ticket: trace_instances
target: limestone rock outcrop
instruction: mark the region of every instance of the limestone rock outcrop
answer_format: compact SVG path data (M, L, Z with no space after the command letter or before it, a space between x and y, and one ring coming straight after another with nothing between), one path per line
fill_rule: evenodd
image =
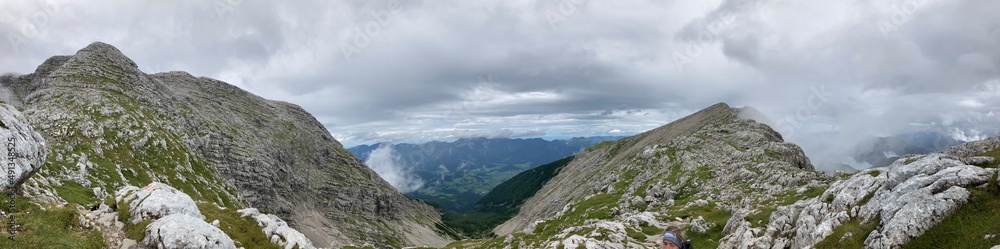
M128 186L120 190L116 191L116 201L128 203L131 218L130 222L134 224L138 223L143 220L153 220L173 214L183 214L197 218L204 219L193 199L186 194L172 187L162 183L154 182L142 188L132 186Z
M288 226L286 222L282 220L278 217L272 214L263 214L254 208L248 208L237 211L244 217L249 216L255 219L259 225L263 227L263 231L268 238L270 238L272 243L287 249L297 248L306 249L312 249L316 248L312 244L302 233Z
M788 206L779 207L771 216L771 222L762 228L754 228L742 220L730 221L739 229L725 238L719 248L783 248L787 246L802 248L811 246L824 239L839 226L850 220L858 220L868 222L879 222L877 228L869 234L855 234L851 236L866 236L865 248L898 248L913 238L922 234L959 208L970 198L967 188L983 185L996 175L996 168L984 168L964 164L961 158L941 153L933 153L926 155L913 155L901 158L889 166L861 171L846 179L835 182L820 196L800 201ZM756 237L763 230L765 236Z
M237 249L232 239L217 227L211 225L200 219L184 214L171 214L156 220L149 224L146 229L146 235L140 245L145 248L170 249Z
M4 145L3 150L4 164L0 166L0 193L7 193L22 184L33 175L40 170L43 165L46 158L47 152L44 138L34 130L23 114L13 106L0 101L0 140Z

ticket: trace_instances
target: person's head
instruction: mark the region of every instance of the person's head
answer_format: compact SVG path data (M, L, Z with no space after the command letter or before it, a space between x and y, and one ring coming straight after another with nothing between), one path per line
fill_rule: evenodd
M683 248L684 236L682 232L679 227L675 226L669 226L666 230L663 235L663 239L662 241L664 249L679 249Z

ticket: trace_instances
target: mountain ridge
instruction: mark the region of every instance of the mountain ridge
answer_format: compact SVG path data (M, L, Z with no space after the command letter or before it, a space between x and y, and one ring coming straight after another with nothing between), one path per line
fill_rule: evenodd
M134 62L111 45L95 41L72 56L55 56L48 59L31 74L7 78L3 81L8 101L23 110L28 119L53 147L47 165L27 185L38 186L26 189L29 195L58 200L69 197L52 182L76 181L85 188L93 186L106 195L125 185L143 186L151 180L158 180L178 187L198 201L214 202L221 207L239 208L252 206L277 215L305 233L318 246L372 245L377 246L439 245L448 240L437 233L434 223L440 223L439 215L430 207L402 196L349 152L311 115L299 106L285 102L268 100L221 81L180 72L146 74L140 71ZM98 200L91 195L83 200Z
M589 148L580 153L522 205L513 218L494 228L497 238L456 241L445 248L561 247L614 248L647 248L660 246L659 236L667 226L678 226L697 248L983 248L1000 244L994 224L999 221L1000 191L997 169L1000 158L1000 137L955 146L948 150L921 155L906 155L887 166L829 176L816 170L798 146L785 142L778 133L752 115L742 113L749 108L733 108L720 103L645 133ZM956 238L941 239L941 233L953 234L957 230Z
M628 159L650 149L651 145L667 143L702 129L706 126L727 120L735 120L740 110L732 108L724 103L718 103L668 124L640 134L620 140L613 145L580 154L560 172L573 172L578 176L598 176L603 168L597 165L617 165L625 163ZM594 186L608 185L612 182L618 182L614 178L585 180L563 174L559 174L548 183L536 196L531 198L522 206L522 210L531 210L527 217L521 214L493 230L499 235L506 235L527 228L531 221L541 219L557 213L571 199L583 197L587 191L583 188L561 188L553 186L569 186L583 182L592 182L601 183ZM799 148L796 146L791 149L792 153L798 153L787 163L799 169L811 169L812 166ZM764 132L765 138L780 140L780 135L768 128L768 132ZM568 193L563 189L575 189ZM547 202L545 196L552 196Z

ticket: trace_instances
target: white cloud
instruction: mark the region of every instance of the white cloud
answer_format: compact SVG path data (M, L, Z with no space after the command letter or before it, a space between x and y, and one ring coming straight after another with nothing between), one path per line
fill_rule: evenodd
M974 108L979 108L984 106L984 104L977 100L973 99L967 99L959 101L958 105L960 106Z
M378 175L401 193L408 193L416 190L423 186L424 182L419 177L415 176L412 172L408 171L399 158L394 152L391 145L384 145L372 151L365 163L370 168L375 171Z

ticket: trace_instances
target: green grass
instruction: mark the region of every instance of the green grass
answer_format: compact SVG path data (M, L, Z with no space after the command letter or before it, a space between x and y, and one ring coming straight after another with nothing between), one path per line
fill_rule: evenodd
M460 238L489 238L494 237L492 229L498 225L506 221L515 215L517 211L509 213L470 212L461 214L457 213L449 212L442 214L442 220L445 225L437 229L447 232L454 230L454 234L449 234L453 237Z
M239 245L250 246L253 248L281 248L276 245L272 244L263 232L262 229L252 217L245 217L241 218L239 214L233 208L223 209L211 203L202 202L197 204L200 211L206 217L206 221L210 222L214 220L220 220L219 228L233 239Z
M142 221L137 224L132 224L130 221L130 206L126 203L115 203L113 207L117 209L118 215L117 220L124 223L124 227L123 230L127 238L132 239L136 241L141 241L145 236L145 228L153 221L147 220Z
M781 155L775 151L765 150L764 152L765 156L770 157L773 159L777 159L781 158Z
M101 233L95 229L86 229L78 226L79 213L75 208L67 206L61 207L49 206L43 210L35 204L29 203L25 198L15 198L16 202L14 215L17 224L21 226L21 230L15 235L14 240L8 239L10 235L7 229L7 218L3 218L3 232L0 241L0 248L92 248L96 249L105 247ZM8 200L7 196L1 196L0 200L6 212Z
M989 156L994 158L994 162L990 164L984 165L985 168L998 168L999 165L1000 167L1000 149L996 149L989 151L979 155L981 156Z
M700 234L690 231L690 227L686 229L685 234L690 241L699 248L716 248L723 236L722 231L728 220L732 215L728 212L718 207L713 203L703 206L693 206L689 209L670 212L667 214L672 217L693 218L701 216L709 223L716 225L704 234ZM657 233L662 232L657 230Z
M823 200L823 202L829 204L833 202L835 200L836 196L837 195L831 194L829 195L827 195Z
M792 204L799 200L803 200L813 198L822 195L827 188L823 187L813 187L799 194L796 190L789 190L782 194L776 195L774 199L765 202L757 213L749 215L744 219L755 225L759 225L763 226L769 224L771 214L780 206L787 206ZM832 203L832 198L829 199Z
M971 189L972 195L969 202L961 207L956 213L947 217L941 222L920 236L915 238L902 247L912 249L929 248L989 248L994 245L1000 244L1000 236L988 240L983 237L988 234L995 235L1000 234L1000 198L997 194L978 189Z
M450 243L441 249L450 249L471 248L485 248L482 246L485 241L483 240L462 240L458 241L455 241Z
M874 219L867 221L862 221L857 219L848 221L834 229L833 233L825 238L814 246L813 248L820 249L863 248L864 242L868 235L875 230L879 222L879 218L875 217ZM851 233L853 235L841 241L840 239L847 233ZM969 248L967 247L939 247L942 248Z
M609 146L610 146L616 142L614 141L602 141L595 145L585 148L585 151L590 152L601 149L606 148Z
M744 147L736 145L735 142L731 141L726 141L726 145L727 144L733 148L739 151L746 151L746 149Z
M89 207L89 203L90 204L97 202L97 200L93 193L92 189L86 188L82 186L78 183L74 181L70 180L63 180L61 186L53 186L59 196L68 202L82 205L85 207Z
M197 156L189 156L190 152L183 145L182 139L172 132L143 120L138 120L139 126L114 126L104 127L104 133L98 137L106 142L101 146L96 142L97 138L84 137L78 129L70 128L71 136L60 137L51 142L53 151L64 151L63 157L75 154L87 154L95 166L88 169L88 179L94 183L94 187L101 187L109 193L125 185L142 186L152 181L154 175L164 176L168 179L163 182L189 194L193 199L217 202L222 206L234 207L240 203L233 203L230 193L235 191L216 187L228 185L218 179L216 169ZM96 112L83 105L70 106L84 116L89 116L91 120L84 119L68 121L67 126L76 127L75 123L100 121L105 122L123 121L127 122L138 117L152 117L157 115L143 107L135 100L121 93L113 91L105 91L100 94L111 104L96 104L91 106L119 105L124 112L107 115ZM62 189L57 189L61 196L69 202L84 205L91 200L82 195L84 190L92 196L92 190L75 185L70 184ZM137 148L133 146L133 139L122 138L118 136L130 130L149 133L153 136ZM56 156L50 155L46 161L46 165L76 170L76 164L56 160ZM123 168L124 182L115 170L117 164ZM61 190L66 190L77 196L65 196ZM97 147L101 147L103 152L100 156L95 152ZM164 141L162 145L154 145L154 141ZM182 182L177 175L181 175L188 180ZM97 82L101 79L93 79L85 82ZM192 173L179 168L191 168ZM133 169L137 174L132 173L124 169ZM202 182L199 178L208 179Z
M868 174L873 177L877 177L882 173L878 170L873 170L868 173Z

